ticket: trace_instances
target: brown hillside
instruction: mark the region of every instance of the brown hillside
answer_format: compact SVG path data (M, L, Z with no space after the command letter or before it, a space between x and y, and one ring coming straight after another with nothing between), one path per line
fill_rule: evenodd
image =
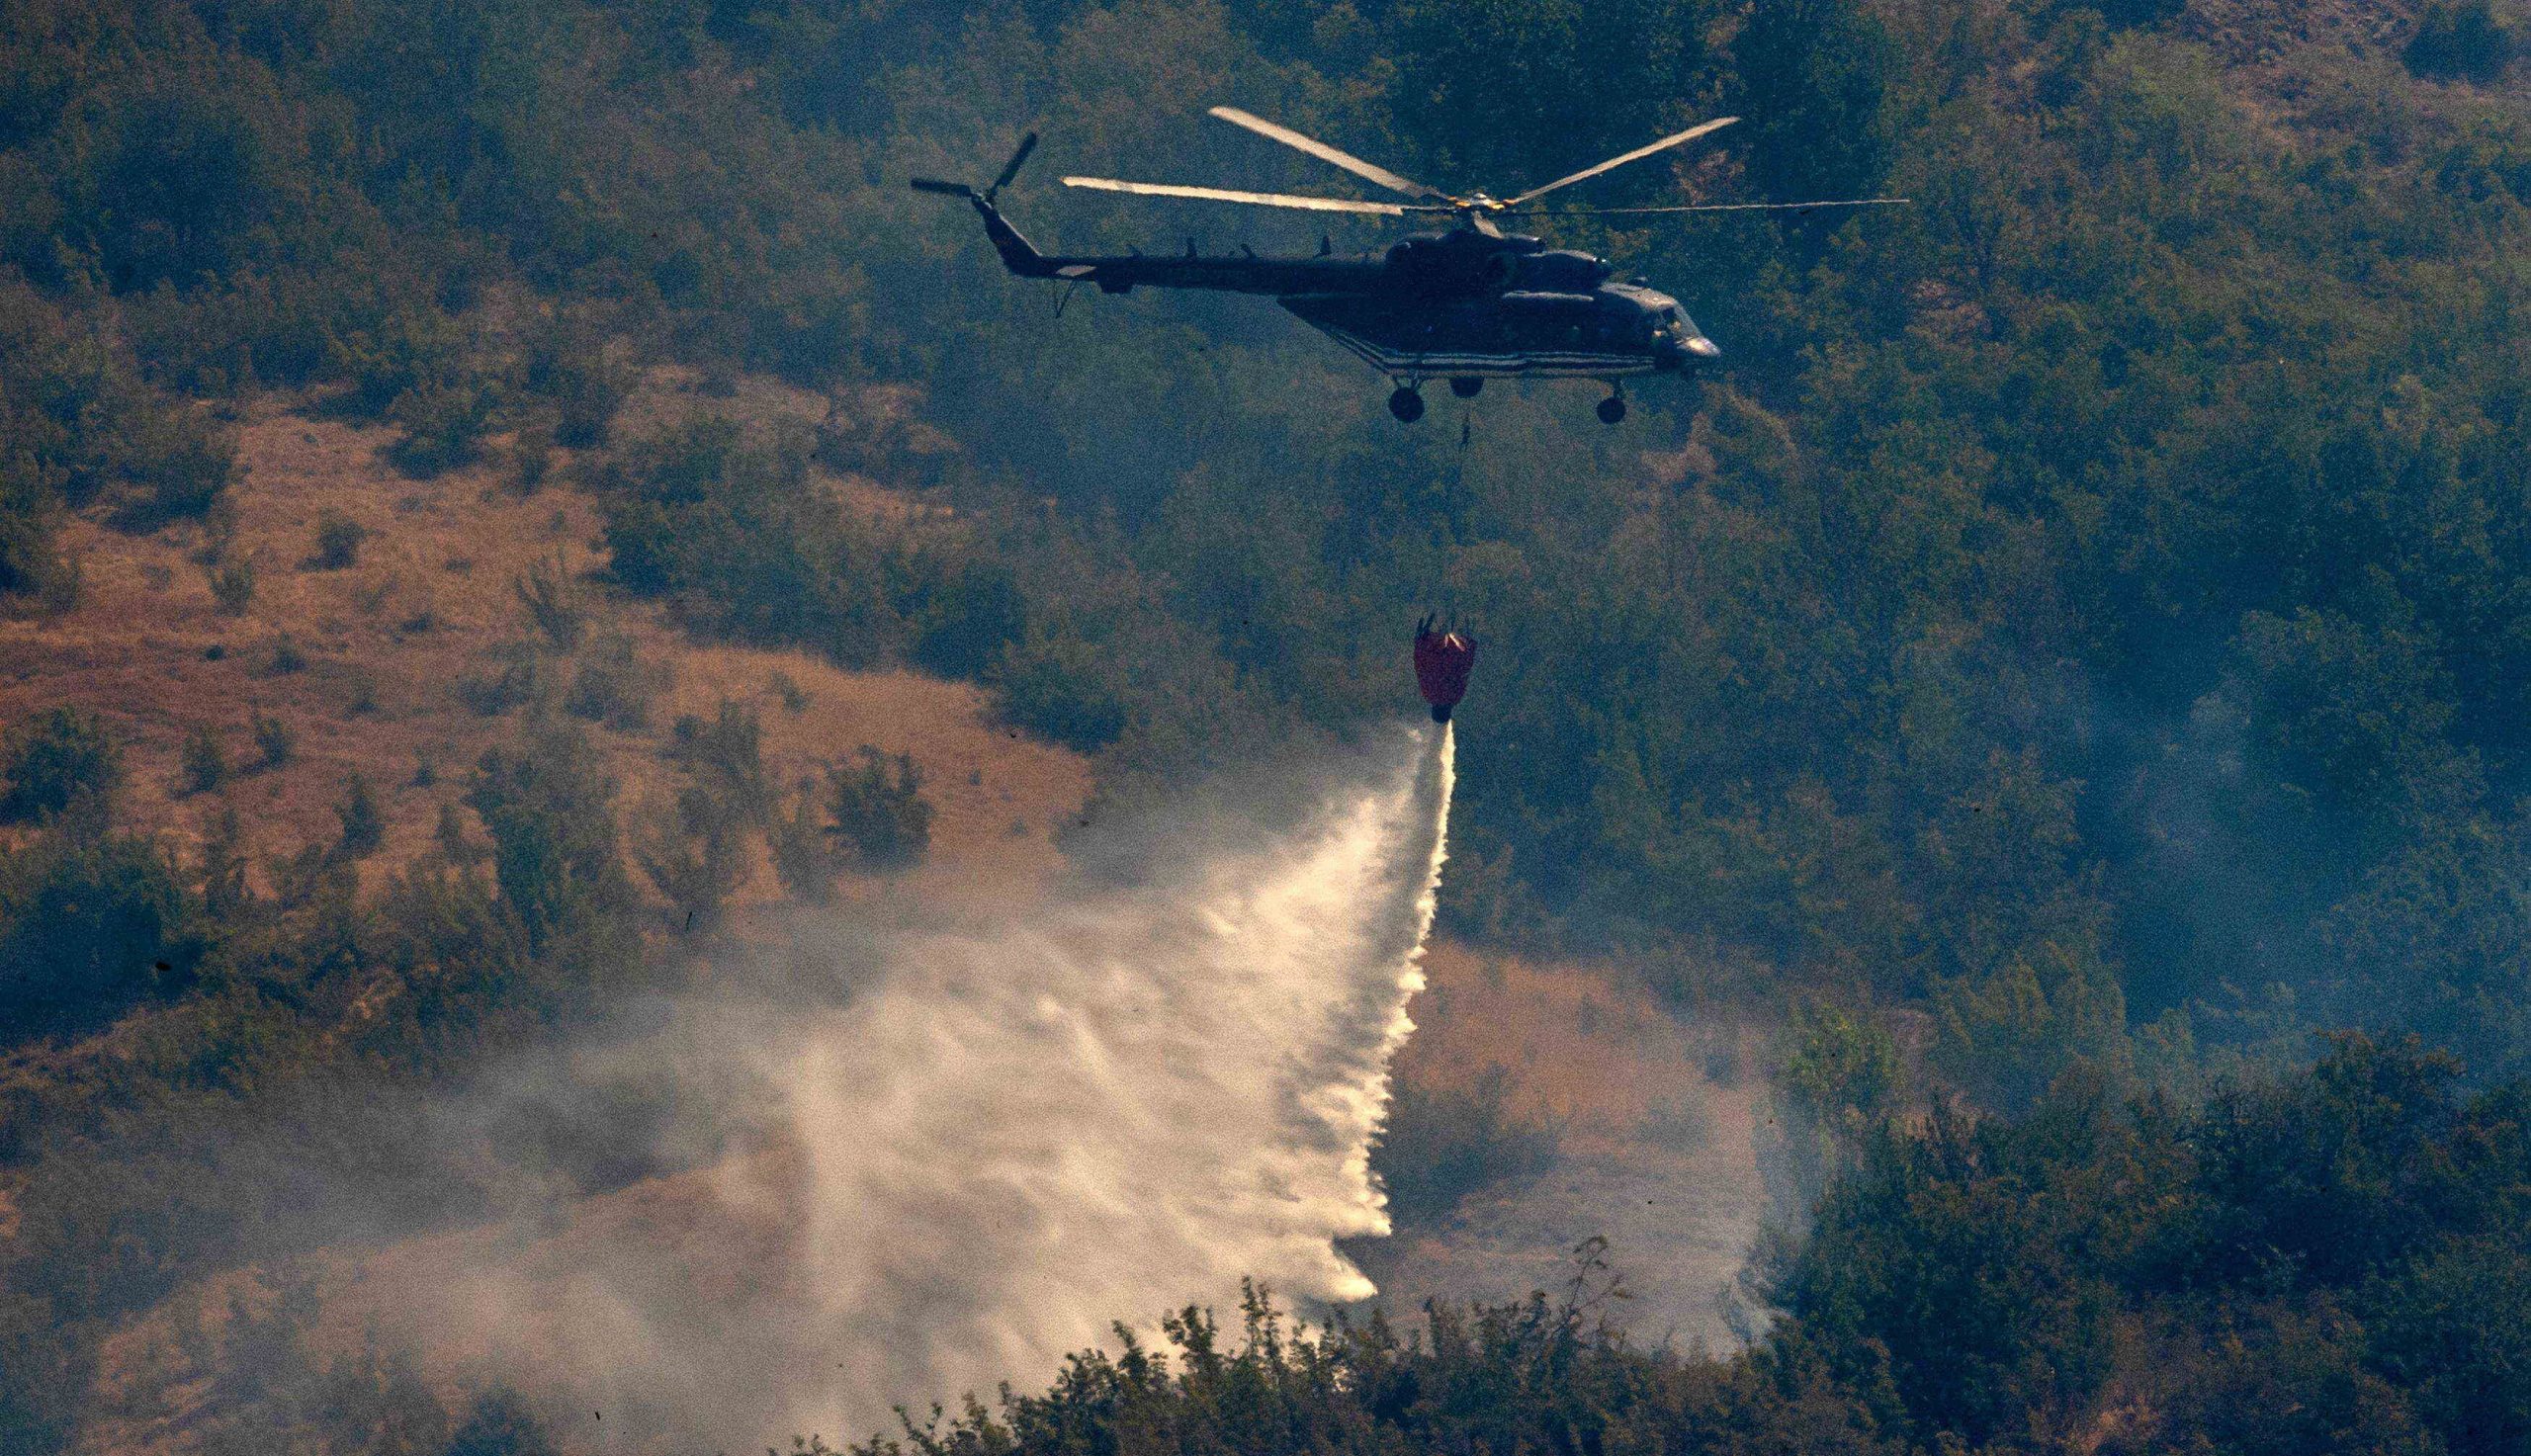
M1087 767L1075 756L995 726L980 690L908 672L844 672L806 654L701 643L602 581L606 557L592 500L564 483L521 496L496 463L412 481L378 460L393 432L332 421L276 403L257 410L239 427L240 481L229 498L233 526L187 524L133 536L83 519L70 527L68 544L85 558L85 590L75 612L12 627L0 642L0 724L65 701L102 710L126 744L128 818L190 846L223 801L234 805L257 854L282 857L339 832L332 809L349 774L365 774L390 811L387 848L364 867L372 880L426 848L441 805L461 803L470 764L516 729L516 714L487 715L468 706L461 683L497 670L497 651L536 634L514 584L532 570L560 568L587 607L589 645L619 633L672 681L641 730L593 729L620 787L618 812L629 816L664 793L673 775L660 750L678 713L713 714L725 698L753 705L762 719L767 769L785 787L867 744L912 754L926 774L936 859L1000 874L1033 876L1054 862L1049 832L1087 797ZM240 772L218 794L187 794L179 755L186 737L205 726L221 735ZM317 518L337 511L370 532L351 567L325 570L313 560ZM297 737L296 757L280 769L253 771L252 723L261 714L283 721ZM254 595L240 615L224 615L210 589L213 558L251 566ZM630 412L654 416L685 403L671 382L647 390ZM733 412L798 406L775 390L710 403ZM834 480L838 494L876 509L895 508L880 491ZM807 698L789 712L776 685L785 675ZM774 893L763 872L742 899ZM276 658L294 649L306 665L288 671Z

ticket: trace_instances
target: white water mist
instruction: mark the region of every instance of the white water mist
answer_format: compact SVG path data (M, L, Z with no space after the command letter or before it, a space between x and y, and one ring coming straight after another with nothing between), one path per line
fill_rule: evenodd
M882 972L846 1003L787 1011L758 1037L747 1121L771 1133L771 1154L730 1160L709 1176L706 1215L682 1214L673 1251L646 1247L646 1227L610 1217L606 1233L545 1241L534 1253L434 1278L493 1346L537 1350L505 1364L587 1405L615 1400L614 1431L743 1444L809 1430L855 1438L891 1424L890 1408L1045 1384L1068 1353L1104 1341L1114 1321L1140 1323L1187 1303L1228 1306L1251 1276L1294 1302L1349 1301L1374 1291L1333 1243L1389 1228L1368 1156L1388 1099L1388 1058L1405 1036L1440 866L1452 777L1449 729L1417 727L1371 756L1292 827L1268 833L1244 820L1186 824L1169 836L1178 873L1165 882L1018 907L1000 929L912 935L887 947ZM744 1277L675 1278L661 1260L744 1262ZM723 1052L696 1015L677 1059ZM729 1246L710 1246L716 1218Z

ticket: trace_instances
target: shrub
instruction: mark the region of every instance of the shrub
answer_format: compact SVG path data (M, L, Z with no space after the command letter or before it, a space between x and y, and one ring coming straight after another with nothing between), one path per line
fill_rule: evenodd
M503 899L526 931L531 945L542 948L556 939L603 930L633 903L619 851L610 785L585 739L568 728L550 727L534 732L520 749L492 749L482 756L465 799L491 835L493 872ZM597 961L580 967L586 975L604 974L610 967Z
M492 414L493 396L482 385L470 381L419 385L398 397L389 411L391 419L404 430L403 436L387 448L388 457L399 470L417 478L427 478L471 463L478 457Z
M1014 725L1078 751L1094 752L1120 737L1130 718L1128 688L1122 668L1082 634L1031 624L1023 638L1004 648L994 673L1002 692L1004 717Z
M513 591L538 629L555 647L567 650L577 645L585 630L586 605L560 555L548 561L540 560L513 581Z
M2519 51L2522 43L2514 32L2496 16L2487 0L2464 0L2460 3L2434 3L2425 7L2401 57L2412 74L2441 79L2463 79L2485 85L2499 80Z
M233 436L194 409L168 403L142 412L131 430L126 470L145 493L127 514L142 522L155 522L206 515L231 481L235 468Z
M531 642L498 643L483 654L493 665L490 671L469 669L459 675L454 689L461 701L480 715L490 717L545 700L552 687L551 670L544 655Z
M250 561L239 560L212 566L208 573L209 586L218 609L224 615L233 617L242 615L252 601L256 587L256 576Z
M295 755L296 734L289 725L275 716L258 713L253 719L250 731L258 751L258 767L263 770L275 770L291 762Z
M836 858L833 842L823 824L819 800L812 783L797 796L790 812L773 815L768 831L768 844L778 879L790 895L809 903L825 903L832 899Z
M742 808L726 797L727 784L699 780L680 787L672 812L655 816L636 855L644 871L669 902L680 933L708 930L717 925L728 897L744 881L748 865L744 853L746 816Z
M266 668L267 675L278 676L294 674L305 670L309 662L305 652L290 635L284 634L276 639L269 651Z
M772 791L767 781L761 754L761 723L752 708L732 700L723 700L715 717L708 722L694 715L681 715L672 726L670 755L681 767L698 778L715 783L717 791L751 823L762 823L772 808Z
M602 337L576 320L559 319L530 338L525 354L522 382L527 390L553 401L559 413L553 436L561 445L575 449L588 449L606 444L614 418L634 383L634 372L609 352Z
M180 988L201 949L195 925L195 906L179 876L155 843L143 837L112 835L74 818L63 820L33 848L0 864L0 1041L13 1042L36 1032L78 1032L104 1024L143 994Z
M933 808L921 795L923 778L918 766L907 754L898 754L893 765L877 748L865 744L859 749L860 767L829 769L828 795L829 832L847 845L856 861L867 870L895 871L917 863L927 851Z
M1535 1178L1554 1161L1561 1130L1547 1122L1519 1120L1508 1109L1508 1071L1499 1066L1482 1072L1471 1090L1428 1089L1406 1082L1397 1087L1372 1159L1395 1217L1403 1225L1429 1228L1442 1221L1466 1199L1491 1186Z
M383 844L386 825L382 809L365 775L355 772L348 778L344 798L333 808L341 826L336 855L342 859L357 860L375 853Z
M181 762L186 793L202 793L216 791L229 779L231 768L223 738L217 730L206 724L195 728L188 735L181 749Z
M57 706L11 730L0 742L0 775L8 785L0 795L0 821L51 818L82 797L110 797L121 776L121 753L99 715L69 706Z
M812 695L785 671L776 670L769 679L768 687L776 696L787 713L796 716L806 712L812 701Z
M559 1448L524 1401L504 1387L479 1396L447 1444L444 1456L555 1456Z
M328 508L320 512L315 530L314 550L309 561L315 568L329 570L346 569L356 564L361 548L370 535L368 528L341 512Z
M579 662L564 704L566 712L621 731L634 731L648 727L653 701L668 687L670 672L665 664L645 658L632 639L615 633L597 641Z
M458 370L466 345L463 327L438 309L416 306L398 311L335 344L333 366L351 381L353 387L344 404L354 413L369 418L382 418L401 399L415 389L442 382Z

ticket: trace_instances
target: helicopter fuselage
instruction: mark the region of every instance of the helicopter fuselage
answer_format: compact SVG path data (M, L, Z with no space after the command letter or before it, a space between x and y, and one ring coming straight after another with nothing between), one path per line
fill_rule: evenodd
M1587 253L1546 248L1537 238L1468 226L1404 238L1376 257L1297 257L1160 255L1088 256L1039 254L983 196L970 197L1005 266L1015 275L1093 285L1118 296L1139 287L1196 289L1264 295L1408 387L1432 378L1565 377L1607 379L1656 373L1687 373L1721 356L1674 299L1638 281L1615 282L1611 264Z

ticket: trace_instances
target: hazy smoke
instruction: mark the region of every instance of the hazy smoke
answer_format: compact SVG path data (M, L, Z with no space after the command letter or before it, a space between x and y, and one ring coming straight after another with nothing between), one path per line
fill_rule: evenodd
M854 993L809 994L762 964L730 969L731 995L679 1010L667 1028L605 1054L622 1076L671 1077L681 1100L661 1140L744 1128L747 1146L706 1169L633 1185L560 1218L385 1253L370 1268L382 1304L409 1313L426 1343L486 1358L493 1371L605 1418L607 1436L742 1446L808 1430L857 1437L890 1424L890 1407L1045 1383L1065 1353L1103 1341L1113 1320L1142 1321L1188 1302L1228 1305L1248 1275L1298 1301L1353 1300L1373 1292L1332 1241L1388 1230L1367 1161L1434 903L1452 777L1447 728L1420 728L1385 739L1305 814L1269 831L1254 816L1216 811L1171 834L1170 879L1015 907L999 927L917 931L848 947L841 932L804 938L791 960L857 960ZM791 999L766 1004L737 989L779 982Z

